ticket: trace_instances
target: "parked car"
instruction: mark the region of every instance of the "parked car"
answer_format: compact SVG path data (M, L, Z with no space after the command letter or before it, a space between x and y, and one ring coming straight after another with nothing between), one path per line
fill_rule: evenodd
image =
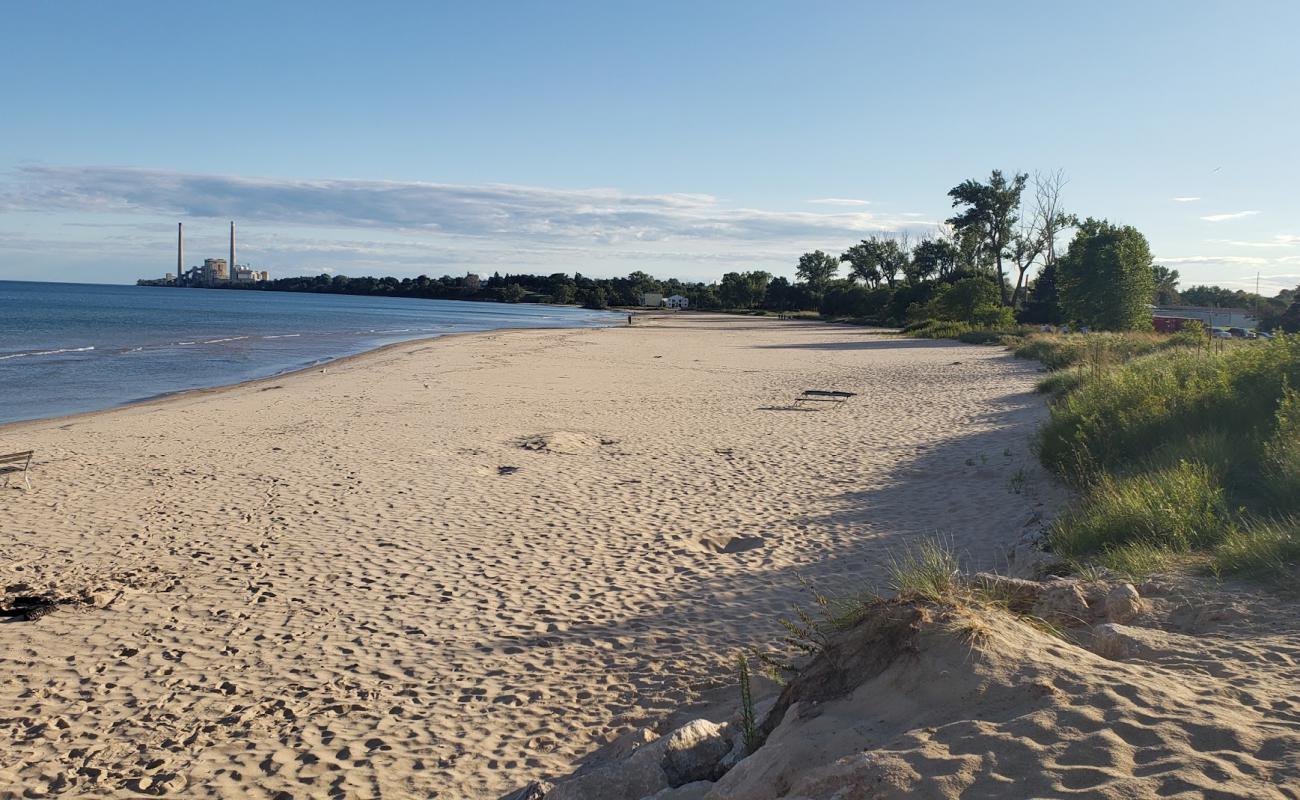
M1260 331L1256 333L1257 338L1268 340L1274 339L1276 335L1270 332Z
M1215 327L1211 329L1210 335L1214 338L1225 339L1229 339L1233 338L1228 329Z
M1239 327L1232 327L1228 329L1228 331L1232 337L1239 338L1248 339L1257 337L1254 331Z

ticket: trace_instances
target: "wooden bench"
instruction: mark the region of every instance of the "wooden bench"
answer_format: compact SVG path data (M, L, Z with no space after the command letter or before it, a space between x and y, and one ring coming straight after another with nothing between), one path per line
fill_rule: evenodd
M856 396L856 393L842 391L828 390L816 390L810 389L804 391L795 401L795 406L805 402L825 402L842 403L852 397Z
M5 475L3 486L7 487L13 474L22 472L26 488L31 489L28 477L28 472L34 451L25 451L10 454L0 455L0 475Z

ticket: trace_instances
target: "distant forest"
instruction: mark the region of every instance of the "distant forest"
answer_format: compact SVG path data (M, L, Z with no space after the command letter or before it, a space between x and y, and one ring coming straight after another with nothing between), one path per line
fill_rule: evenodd
M265 282L223 284L222 288L255 291L286 291L480 301L575 304L594 309L640 305L642 293L682 294L694 310L816 312L825 317L894 324L946 319L992 330L1018 324L1071 323L1113 330L1151 328L1150 305L1177 304L1245 308L1256 312L1263 329L1300 330L1300 301L1295 290L1284 290L1273 298L1209 285L1179 290L1179 271L1154 264L1146 238L1135 228L1093 218L1082 219L1064 210L1061 197L1067 182L1061 172L1009 175L994 169L987 181L967 180L947 192L956 213L941 226L918 238L907 232L872 235L835 255L818 250L798 256L794 281L759 270L727 273L716 283L662 280L641 271L619 278L591 278L578 274L494 274L472 287L466 277L418 278L319 276L282 278ZM1057 250L1067 236L1069 246Z

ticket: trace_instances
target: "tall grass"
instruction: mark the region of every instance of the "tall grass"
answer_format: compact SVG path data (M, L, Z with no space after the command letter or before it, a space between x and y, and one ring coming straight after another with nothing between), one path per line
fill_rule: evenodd
M960 566L957 556L941 542L936 540L924 540L894 557L889 565L890 586L900 598L922 600L935 603L951 602L961 589Z
M1300 337L1287 337L1272 341L1246 344L1217 352L1171 349L1088 370L1074 367L1073 387L1054 402L1050 419L1039 434L1038 450L1043 463L1082 491L1081 503L1055 523L1049 537L1053 549L1076 561L1091 559L1143 569L1166 555L1200 551L1210 554L1219 568L1230 571L1286 563L1292 542L1300 542L1300 525L1261 524L1252 520L1300 512L1300 394L1289 387L1300 384Z

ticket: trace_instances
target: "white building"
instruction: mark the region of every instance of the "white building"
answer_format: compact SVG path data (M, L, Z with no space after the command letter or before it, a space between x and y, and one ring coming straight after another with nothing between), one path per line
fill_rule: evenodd
M1153 316L1195 319L1200 321L1207 327L1239 327L1253 330L1259 326L1258 320L1250 310L1238 308L1181 306L1161 306L1153 307Z
M663 307L674 309L688 309L688 298L681 295L673 295L661 301Z

